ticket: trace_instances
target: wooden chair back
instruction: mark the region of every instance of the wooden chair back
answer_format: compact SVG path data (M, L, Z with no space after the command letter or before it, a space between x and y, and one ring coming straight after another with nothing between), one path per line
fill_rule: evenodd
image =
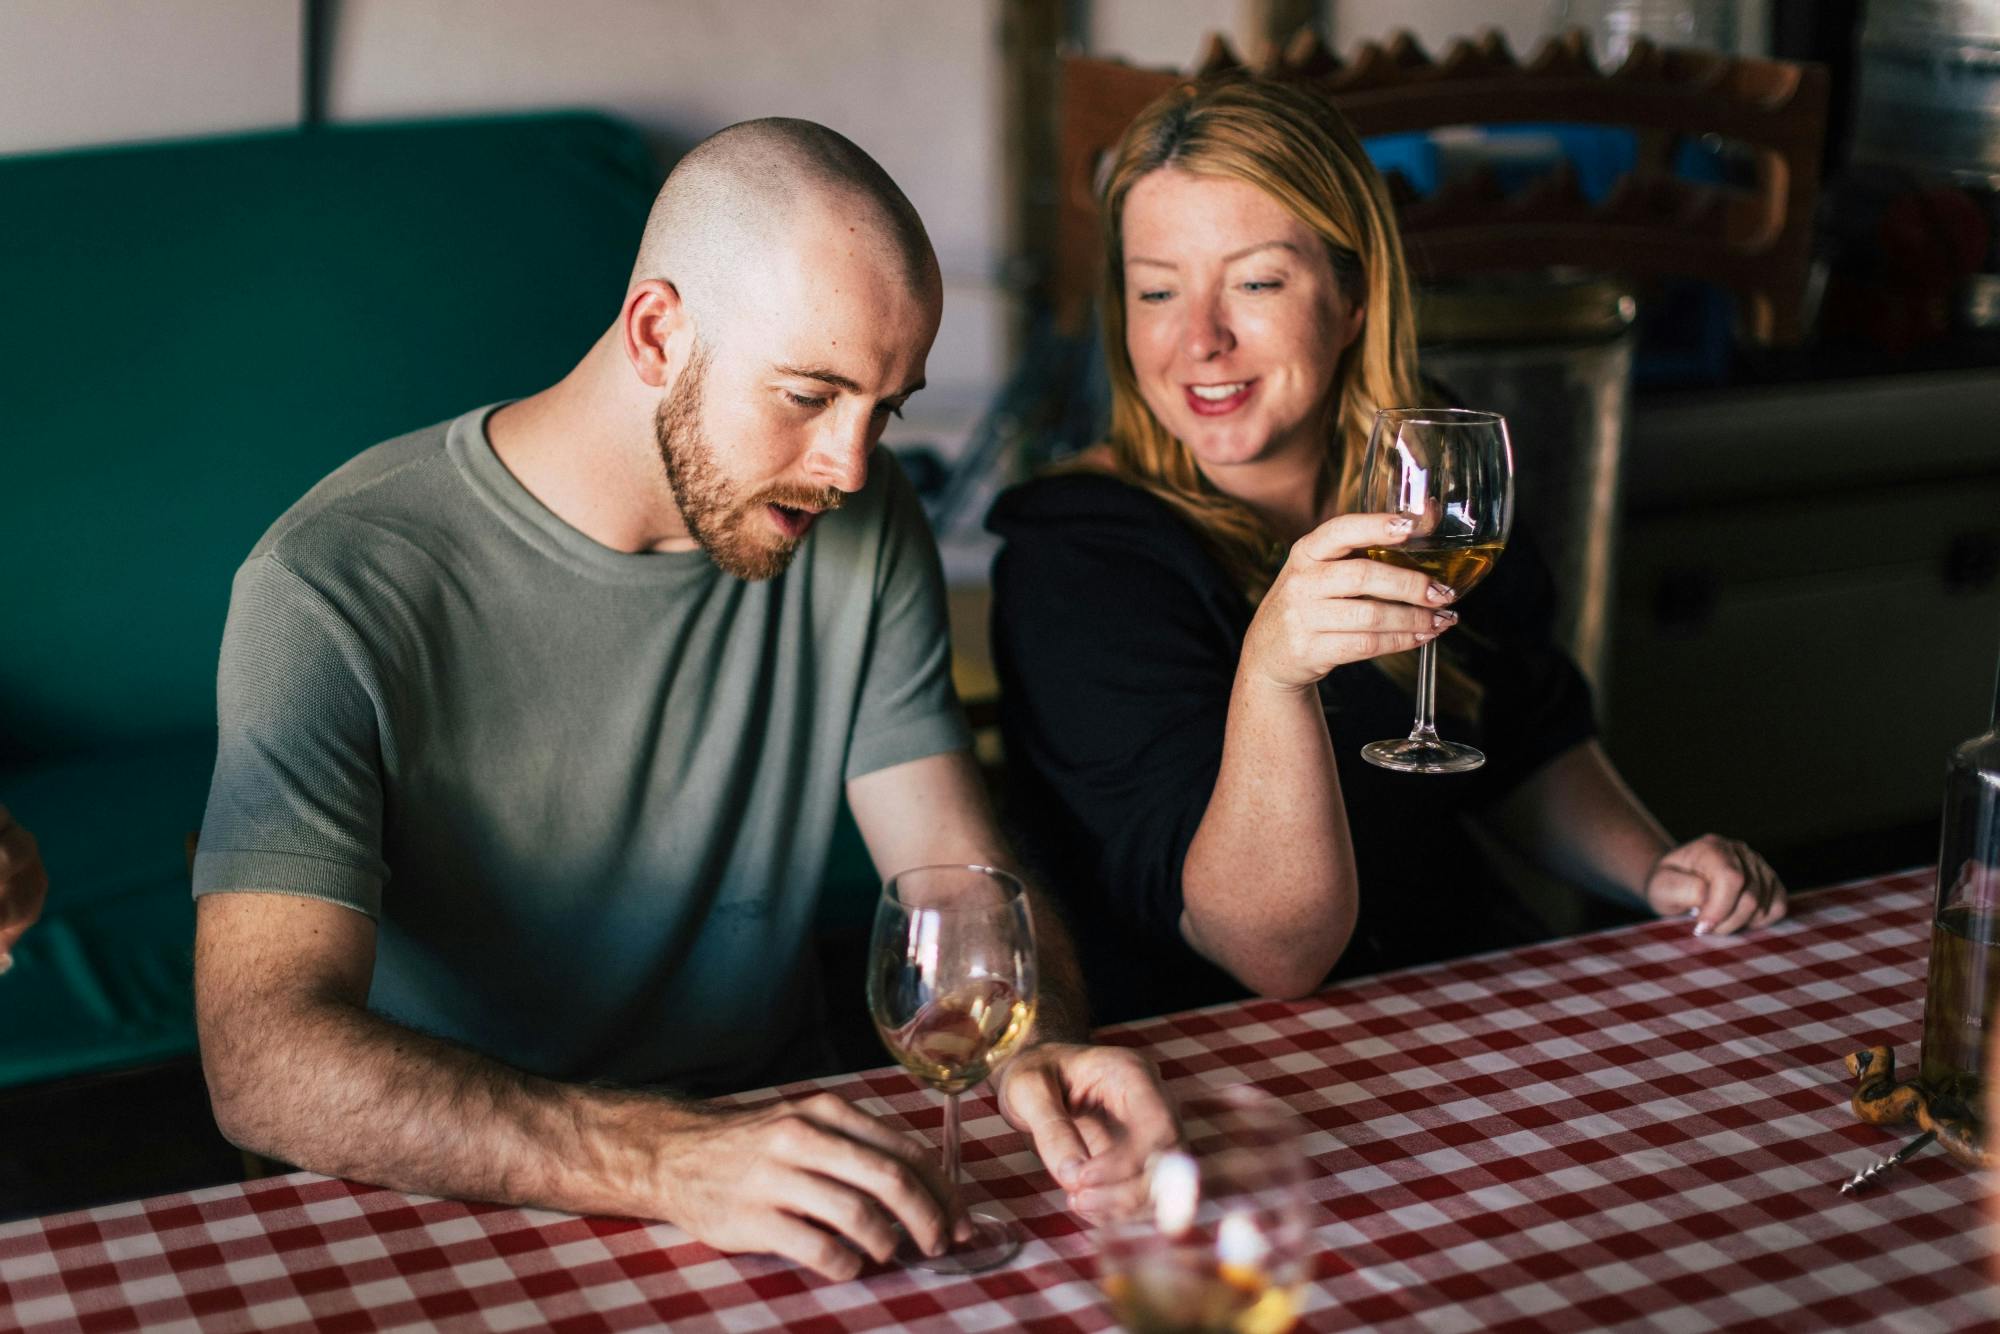
M1329 97L1363 137L1457 125L1552 123L1628 126L1640 133L1639 160L1600 203L1584 198L1573 172L1561 168L1509 198L1488 178L1454 184L1423 200L1399 192L1399 221L1413 273L1420 281L1563 266L1639 278L1687 276L1720 284L1738 298L1742 336L1762 345L1799 341L1829 81L1823 66L1657 47L1641 38L1617 70L1600 71L1582 31L1552 38L1524 65L1496 33L1457 42L1435 61L1407 33L1366 45L1344 63L1309 28L1296 34L1258 73L1305 84ZM1064 61L1059 163L1058 243L1053 292L1060 327L1076 333L1089 318L1101 261L1097 193L1102 165L1140 108L1180 82L1248 68L1222 38L1212 36L1192 75L1078 56ZM1670 173L1670 148L1679 138L1716 135L1749 147L1755 175L1748 187L1693 184Z

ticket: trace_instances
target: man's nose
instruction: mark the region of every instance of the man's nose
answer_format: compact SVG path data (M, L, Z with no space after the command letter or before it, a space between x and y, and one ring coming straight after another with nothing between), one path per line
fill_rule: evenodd
M1207 295L1189 303L1188 323L1184 333L1184 350L1191 360L1203 362L1222 355L1233 349L1235 342L1219 297L1215 295Z
M857 492L865 485L875 434L869 418L864 415L857 420L830 423L816 438L806 461L807 475L813 484L832 488L849 494Z

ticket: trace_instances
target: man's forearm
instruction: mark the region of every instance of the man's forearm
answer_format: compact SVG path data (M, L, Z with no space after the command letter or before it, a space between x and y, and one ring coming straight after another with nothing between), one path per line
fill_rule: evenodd
M307 1169L417 1193L549 1207L573 1211L661 1217L658 1200L650 1200L647 1145L657 1133L701 1118L700 1109L653 1095L567 1085L521 1073L471 1051L399 1027L348 1003L330 1000L299 1004L287 1013L248 1024L207 1024L204 1029L204 1054L218 1122L236 1144ZM633 1133L641 1121L650 1133Z

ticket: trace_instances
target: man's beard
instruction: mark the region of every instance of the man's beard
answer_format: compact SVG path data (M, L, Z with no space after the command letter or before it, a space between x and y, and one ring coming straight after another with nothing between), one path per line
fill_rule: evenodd
M764 511L768 504L828 511L839 508L846 496L837 489L774 485L745 498L732 486L718 462L717 451L703 430L702 401L710 351L698 342L686 367L656 414L656 441L673 497L691 538L723 572L748 581L768 580L785 571L803 537L788 537L774 528Z

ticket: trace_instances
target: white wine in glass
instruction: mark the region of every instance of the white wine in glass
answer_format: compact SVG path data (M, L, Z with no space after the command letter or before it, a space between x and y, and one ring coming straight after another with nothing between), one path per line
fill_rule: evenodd
M1461 598L1493 568L1505 547L1513 514L1512 455L1505 419L1497 413L1457 409L1401 408L1378 411L1363 465L1359 511L1401 515L1414 520L1411 536L1401 544L1366 548L1367 557L1418 571L1453 589ZM1363 758L1383 768L1414 773L1458 773L1483 766L1486 756L1475 747L1442 739L1435 727L1436 641L1420 645L1415 721L1407 738L1374 742L1362 748Z
M868 997L872 1017L886 1048L913 1077L944 1094L943 1167L954 1222L961 1216L971 1223L973 1236L938 1257L924 1256L906 1239L896 1258L907 1265L940 1272L969 1274L1001 1265L1018 1253L1022 1240L1014 1224L987 1214L959 1211L959 1095L978 1085L1026 1042L1032 1031L1037 994L1036 951L1027 897L1020 881L1005 871L985 866L947 865L915 868L892 877L885 886L876 912L870 949Z
M1252 1086L1199 1091L1179 1105L1182 1143L1155 1156L1148 1165L1145 1202L1099 1224L1099 1280L1121 1325L1133 1334L1281 1334L1293 1328L1310 1268L1310 1216L1303 1125L1278 1099Z

